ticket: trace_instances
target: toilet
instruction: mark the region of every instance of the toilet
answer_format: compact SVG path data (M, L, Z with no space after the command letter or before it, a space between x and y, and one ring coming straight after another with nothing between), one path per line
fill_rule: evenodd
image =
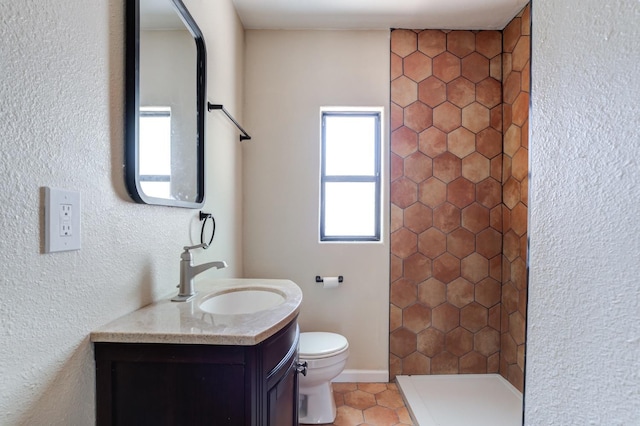
M339 334L327 332L305 332L300 334L299 357L299 363L307 363L306 375L299 375L299 424L315 424L332 423L336 416L336 407L330 382L343 371L349 354L347 338Z

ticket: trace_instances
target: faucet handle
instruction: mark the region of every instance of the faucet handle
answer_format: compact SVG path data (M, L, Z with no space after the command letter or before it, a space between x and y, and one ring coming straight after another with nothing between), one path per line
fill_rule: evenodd
M184 246L183 249L187 252L190 250L200 248L207 249L209 244L203 243L200 244L192 246Z

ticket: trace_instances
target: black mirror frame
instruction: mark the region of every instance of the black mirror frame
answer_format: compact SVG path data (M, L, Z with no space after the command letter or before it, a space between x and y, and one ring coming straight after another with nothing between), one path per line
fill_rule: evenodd
M202 33L195 21L181 0L171 0L185 25L189 30L195 40L197 55L196 61L197 75L196 79L197 101L197 165L197 195L195 201L188 201L150 197L143 192L140 185L139 172L139 108L140 104L139 85L140 66L139 62L140 34L140 0L128 0L126 4L125 61L125 180L128 192L132 199L137 203L189 208L197 209L203 207L205 200L205 169L204 136L206 105L206 49Z

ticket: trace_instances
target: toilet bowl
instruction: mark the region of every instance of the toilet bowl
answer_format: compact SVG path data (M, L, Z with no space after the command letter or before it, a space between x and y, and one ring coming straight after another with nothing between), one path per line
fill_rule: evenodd
M306 332L300 334L299 363L307 363L306 375L299 375L299 424L315 424L332 423L336 416L336 407L331 386L331 381L340 374L345 367L349 352L347 339L343 336L335 333L323 332Z

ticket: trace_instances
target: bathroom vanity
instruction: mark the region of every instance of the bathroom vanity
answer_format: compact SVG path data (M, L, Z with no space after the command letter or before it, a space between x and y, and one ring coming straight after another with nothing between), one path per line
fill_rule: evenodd
M97 425L263 425L282 426L298 424L297 402L298 396L298 345L299 333L297 318L302 297L300 289L290 280L273 280L223 279L210 281L198 286L200 291L194 300L182 303L163 301L148 306L119 319L93 332L91 336L95 348L96 374ZM281 297L275 306L262 307L257 299L258 311L253 312L250 305L236 304L238 313L227 297L221 313L211 306L211 300L218 295L243 297L242 290L257 294L261 291L277 292Z

